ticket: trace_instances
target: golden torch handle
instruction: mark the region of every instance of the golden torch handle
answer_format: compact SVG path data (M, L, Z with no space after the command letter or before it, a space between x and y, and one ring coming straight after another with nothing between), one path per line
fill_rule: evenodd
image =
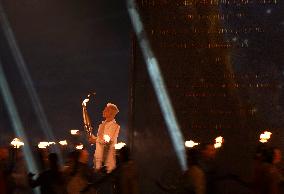
M89 115L87 109L87 102L89 102L89 99L91 95L89 94L87 98L82 102L82 109L83 119L84 129L89 139L92 135L92 133L93 129Z

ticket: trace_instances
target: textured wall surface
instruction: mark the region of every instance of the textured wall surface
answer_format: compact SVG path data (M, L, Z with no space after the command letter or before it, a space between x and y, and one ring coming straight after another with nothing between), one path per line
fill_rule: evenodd
M283 107L283 58L281 51L284 45L284 40L281 34L284 30L283 25L283 4L279 1L183 1L144 0L138 2L149 40L157 58L183 134L186 140L192 140L203 143L214 142L214 138L221 135L225 138L224 147L219 151L218 156L219 163L225 173L235 173L248 180L251 178L251 167L254 149L258 143L258 139L261 132L268 130L273 133L271 144L283 147L283 123L282 119ZM142 174L149 180L143 180L143 184L151 186L153 177L157 178L165 176L165 172L174 171L179 168L176 157L152 87L141 55L137 41L134 45L133 106L133 141L134 153L143 169ZM236 183L230 183L231 187L222 187L224 193L246 193L246 189Z

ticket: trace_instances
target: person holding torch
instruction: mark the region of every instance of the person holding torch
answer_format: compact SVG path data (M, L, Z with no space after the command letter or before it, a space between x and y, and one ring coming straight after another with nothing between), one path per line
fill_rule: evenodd
M94 162L95 168L96 170L100 170L103 165L103 163L106 167L108 173L112 171L116 166L115 148L114 146L117 142L117 138L119 133L120 127L115 121L115 117L119 111L119 110L116 105L112 104L113 103L108 103L104 109L103 112L103 116L105 120L99 125L98 132L96 138L93 134L89 139L89 142L94 144L95 143L96 144L96 148L94 156Z

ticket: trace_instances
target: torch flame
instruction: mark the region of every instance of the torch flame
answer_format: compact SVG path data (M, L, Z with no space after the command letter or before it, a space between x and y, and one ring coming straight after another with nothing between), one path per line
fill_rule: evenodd
M75 129L71 130L70 131L71 135L78 135L79 134L79 130Z
M67 141L65 140L61 141L59 141L59 144L63 146L68 145Z
M224 143L224 138L221 136L219 136L216 138L215 139L214 149L215 147L216 149L222 147L223 141Z
M82 105L85 106L86 106L89 101L89 98L88 98L87 98L83 100ZM89 97L89 95L87 96Z
M81 145L76 145L75 149L76 148L78 150L82 150L84 148L83 144L79 144Z
M185 142L185 146L189 148L193 148L193 147L198 145L200 144L195 142L191 140L189 141L187 141Z
M38 148L42 149L46 149L47 147L51 145L55 145L57 143L53 142L39 142L38 147Z
M25 146L24 145L23 141L22 143L20 139L16 138L14 138L11 142L11 146L12 144L14 148L20 148L21 146Z
M38 148L43 149L47 148L48 145L49 147L49 142L41 142L38 144Z
M216 149L222 147L222 143L215 143L214 145L214 149L215 147Z
M104 135L103 137L105 142L109 143L111 139L109 135Z
M272 133L268 131L263 131L265 132L260 135L260 140L258 140L262 143L267 143L270 138L272 134Z
M119 143L118 143L114 145L116 150L119 150L125 146L126 146L126 144L122 142L121 142Z

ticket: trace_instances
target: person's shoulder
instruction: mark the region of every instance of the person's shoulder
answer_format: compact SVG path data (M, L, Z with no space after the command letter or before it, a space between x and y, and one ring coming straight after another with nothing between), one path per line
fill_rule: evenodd
M204 174L204 170L203 172L202 168L198 167L200 166L195 165L191 167L190 167L187 172L187 173L197 176L195 175L200 175Z

